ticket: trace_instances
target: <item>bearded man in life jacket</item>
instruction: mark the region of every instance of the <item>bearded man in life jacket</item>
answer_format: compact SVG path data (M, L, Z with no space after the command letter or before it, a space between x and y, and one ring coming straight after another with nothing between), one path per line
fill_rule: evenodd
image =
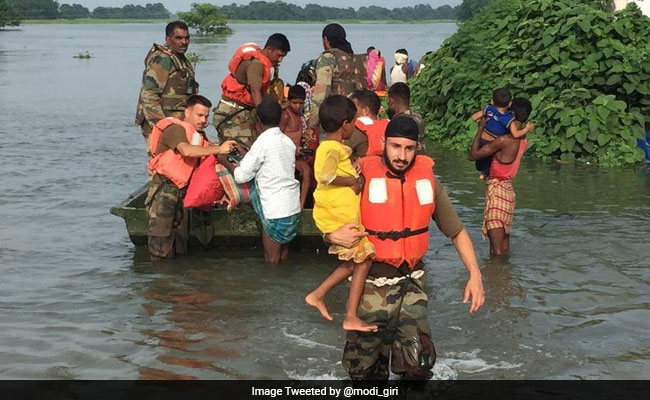
M164 259L186 254L189 234L188 213L183 207L183 198L192 173L202 157L210 155L228 154L235 148L236 142L232 140L216 145L209 142L204 130L208 123L211 102L205 97L198 95L192 95L186 101L182 120L171 117L163 118L153 127L150 137L150 152L152 156L147 167L152 175L149 189L145 204L149 218L148 227L148 249L152 259Z
M463 298L464 304L471 300L470 313L476 312L484 303L484 296L481 275L471 240L456 212L444 188L433 174L434 161L430 157L416 154L418 146L418 125L411 117L401 116L390 121L386 128L386 139L383 155L365 157L361 168L364 181L361 203L361 219L366 231L360 231L358 226L350 224L323 236L326 242L352 248L365 235L374 244L376 252L364 289L357 315L365 322L379 327L377 332L348 332L343 357L343 365L352 379L389 379L389 370L404 379L430 379L436 358L436 352L431 336L427 312L428 296L424 288L424 257L428 249L430 220L434 221L441 232L450 238L469 274Z
M236 138L249 148L263 129L259 124L254 110L262 101L263 96L270 92L279 78L278 69L279 65L290 50L290 44L286 36L280 33L270 35L263 49L254 43L245 43L238 48L228 64L228 73L221 83L222 95L218 105L214 109L213 123L221 140L232 138ZM279 103L282 99L277 99Z

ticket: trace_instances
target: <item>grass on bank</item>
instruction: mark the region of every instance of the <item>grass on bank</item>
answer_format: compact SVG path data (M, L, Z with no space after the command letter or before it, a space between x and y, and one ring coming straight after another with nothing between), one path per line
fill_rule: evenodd
M275 24L279 25L286 24L325 24L331 22L337 22L345 24L422 24L445 23L453 23L457 21L453 20L427 20L409 21L387 20L328 20L324 21L282 20L240 20L234 19L227 22L230 24ZM49 24L73 24L80 25L85 24L89 25L96 24L117 24L140 23L161 23L170 22L172 19L107 19L82 18L78 19L63 19L37 20L29 19L21 21L22 25Z

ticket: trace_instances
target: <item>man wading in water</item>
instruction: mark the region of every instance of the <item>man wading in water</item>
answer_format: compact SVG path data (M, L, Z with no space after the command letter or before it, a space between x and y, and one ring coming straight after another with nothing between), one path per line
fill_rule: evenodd
M465 303L471 299L470 313L476 312L485 302L481 275L471 240L456 213L445 189L434 176L432 158L416 154L418 143L418 125L411 117L403 116L392 119L386 129L386 145L382 156L369 156L364 159L362 173L364 180L361 202L361 221L367 232L359 232L356 224L349 224L323 236L326 242L350 248L357 244L362 237L367 236L375 247L376 256L369 271L357 315L363 322L378 326L377 332L348 332L343 357L343 365L352 379L389 379L389 361L392 372L405 379L430 379L436 355L428 322L428 297L423 288L424 265L422 260L428 249L429 238L428 229L431 217L444 235L450 238L469 274L463 297Z
M483 224L483 235L489 237L490 243L490 251L492 255L503 255L508 253L510 245L509 241L515 207L516 196L512 185L512 181L516 175L524 152L527 146L527 141L524 137L516 138L510 133L498 137L492 141L480 146L481 136L486 124L486 119L482 118L480 126L472 143L469 155L471 160L479 160L492 157L486 184L486 191ZM509 108L514 114L516 120L523 124L528 118L533 109L529 100L521 98L514 98Z

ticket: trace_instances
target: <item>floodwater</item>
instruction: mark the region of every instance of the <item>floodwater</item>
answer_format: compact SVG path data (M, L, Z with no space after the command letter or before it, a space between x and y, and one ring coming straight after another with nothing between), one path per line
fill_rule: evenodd
M340 327L346 292L341 286L328 299L337 323L328 323L303 303L303 296L326 276L337 262L312 253L293 254L289 263L275 268L263 265L260 251L204 253L198 250L185 259L151 264L144 249L131 245L122 220L109 214L108 208L119 203L146 180L144 145L133 119L145 54L152 42L163 39L163 24L131 24L82 26L41 25L0 32L1 173L0 186L0 379L70 378L101 379L174 378L230 379L249 378L344 378L340 361L345 334ZM487 300L479 313L470 316L461 300L466 274L448 239L432 232L426 280L430 296L430 321L439 355L435 379L521 379L567 378L650 379L650 173L646 168L606 169L526 160L515 183L518 203L509 261L489 261L488 244L480 235L484 189L466 155L431 146L437 169L474 241L482 268ZM319 55L321 25L235 25L235 36L202 43L195 39L190 49L208 59L196 69L202 92L216 101L228 58L237 45L246 41L263 42L269 33L286 32L294 47L281 68L281 76L291 83L301 63ZM358 52L373 44L387 55L404 46L417 58L437 46L457 28L452 24L425 25L348 25L349 38ZM82 61L71 56L89 50L96 58Z

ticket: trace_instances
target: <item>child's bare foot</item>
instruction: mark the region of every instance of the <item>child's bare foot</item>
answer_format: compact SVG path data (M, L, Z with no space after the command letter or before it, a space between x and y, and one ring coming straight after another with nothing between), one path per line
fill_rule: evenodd
M484 178L486 178L484 174L480 174L479 179L484 180L486 179Z
M350 317L346 316L344 320L343 325L344 330L356 331L367 332L376 332L379 328L375 325L368 324L357 317Z
M305 298L306 303L311 306L316 308L326 320L332 321L333 319L332 315L329 312L324 301L323 297L318 297L314 292L310 292Z

